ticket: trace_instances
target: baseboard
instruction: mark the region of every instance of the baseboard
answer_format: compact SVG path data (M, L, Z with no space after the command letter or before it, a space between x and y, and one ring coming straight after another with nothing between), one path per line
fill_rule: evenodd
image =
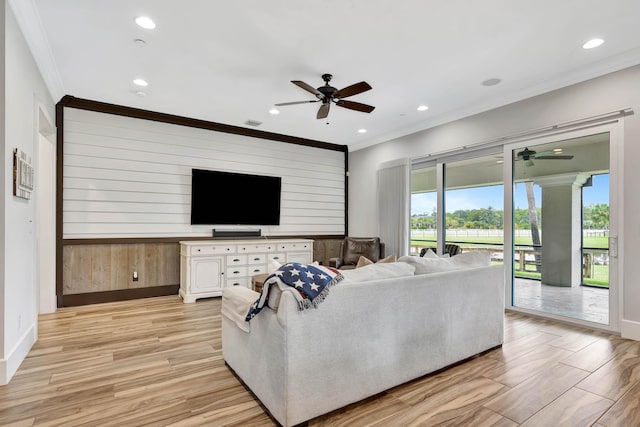
M64 307L78 306L85 305L138 299L152 297L174 295L178 295L179 285L168 285L142 288L134 288L118 290L98 292L77 294L64 295L62 299Z
M640 341L640 322L638 322L627 320L621 320L621 337L624 338Z
M0 386L8 384L11 379L18 369L20 365L27 355L29 351L35 343L36 339L36 334L34 325L32 325L23 335L8 355L7 359L0 359Z

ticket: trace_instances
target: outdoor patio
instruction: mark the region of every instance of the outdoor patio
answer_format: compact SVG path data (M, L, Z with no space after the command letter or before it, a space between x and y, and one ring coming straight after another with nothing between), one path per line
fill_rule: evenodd
M599 288L586 286L572 287L563 287L544 285L538 280L516 278L514 284L514 297L513 306L528 309L604 324L609 324L609 288Z

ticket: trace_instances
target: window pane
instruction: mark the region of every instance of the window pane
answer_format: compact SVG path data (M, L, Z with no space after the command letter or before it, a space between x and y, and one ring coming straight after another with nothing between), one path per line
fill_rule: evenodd
M502 263L504 247L504 192L502 168L503 159L493 156L486 156L445 164L445 253L452 255L459 251L481 251L490 252L493 263Z

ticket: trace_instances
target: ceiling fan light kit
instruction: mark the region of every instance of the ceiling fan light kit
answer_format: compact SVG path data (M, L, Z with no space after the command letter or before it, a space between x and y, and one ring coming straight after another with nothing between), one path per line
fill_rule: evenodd
M292 80L291 82L304 90L313 94L316 98L315 100L299 101L278 103L274 106L283 106L307 103L321 102L322 103L316 115L316 119L323 119L327 117L329 113L331 103L344 108L356 111L368 113L372 112L375 108L374 106L352 101L344 100L345 98L359 94L372 89L370 85L363 81L346 87L339 90L329 84L332 78L332 74L323 74L322 78L326 84L317 88L299 80Z

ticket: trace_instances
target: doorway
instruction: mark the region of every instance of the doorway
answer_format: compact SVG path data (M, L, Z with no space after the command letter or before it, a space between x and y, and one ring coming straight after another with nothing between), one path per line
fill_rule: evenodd
M56 311L56 289L55 285L56 271L56 241L55 214L56 210L55 199L56 192L55 185L56 158L55 131L47 117L39 109L38 124L39 130L37 135L38 151L38 160L36 178L36 193L37 215L36 228L37 263L38 269L36 273L38 286L38 314L51 313Z
M610 131L561 139L529 141L509 147L506 155L512 160L512 209L513 227L511 282L511 305L515 308L612 327L612 315L617 309L615 294L617 289L610 269L615 268L609 255L609 238L615 234L610 217L612 202L610 189L611 155Z

